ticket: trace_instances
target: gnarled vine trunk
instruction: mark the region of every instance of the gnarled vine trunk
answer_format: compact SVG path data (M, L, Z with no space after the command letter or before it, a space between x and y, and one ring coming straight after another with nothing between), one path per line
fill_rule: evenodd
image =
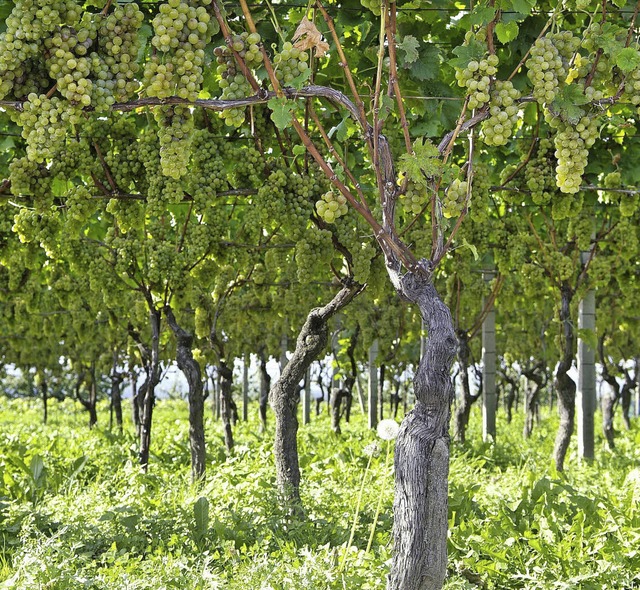
M295 349L289 361L272 387L269 395L275 418L275 429L274 448L277 486L284 502L294 508L300 505L300 496L299 491L300 475L297 444L297 432L298 428L297 411L299 392L298 385L303 379L308 368L327 344L328 338L327 324L330 317L346 306L361 291L361 286L352 284L343 287L325 307L311 309L297 337Z
M194 359L192 351L193 341L193 335L179 326L171 307L167 305L164 310L167 322L176 339L176 359L179 369L183 372L188 384L189 424L189 436L191 460L192 480L197 481L205 475L206 453L204 427L204 400L202 374L199 363Z
M260 367L260 385L259 408L259 412L262 431L266 431L267 425L267 416L269 392L271 383L271 377L267 370L267 361L264 349L261 349L259 353Z
M574 355L575 337L570 315L570 307L573 296L573 291L566 280L561 286L561 306L559 316L563 331L563 349L562 356L556 371L555 385L558 397L558 408L560 416L560 421L554 447L554 458L556 469L561 473L564 469L564 464L575 422L575 406L576 384L569 376L568 372L572 365Z
M432 283L428 263L421 261L428 273L424 275L409 273L395 280L390 269L390 275L401 296L418 305L428 332L428 340L414 380L415 406L403 420L396 443L395 459L394 542L394 557L387 590L439 590L443 585L446 572L449 452L449 427L453 388L450 371L458 347L450 312L439 296Z
M145 381L135 393L134 403L135 405L134 416L136 412L139 422L137 430L139 441L139 462L143 470L147 470L149 461L153 410L155 403L155 390L160 378L160 356L159 352L161 320L161 311L156 309L152 301L148 298L149 317L151 332L151 346L144 345L140 335L129 325L129 333L137 345L139 351L146 377Z
M121 386L125 376L117 370L118 366L118 354L114 350L112 370L110 376L111 381L110 400L110 404L112 412L115 416L116 421L116 425L120 434L122 434L123 430L122 398L121 393ZM110 419L110 430L112 426Z
M470 354L469 335L463 328L456 331L458 344L458 360L460 368L460 375L462 386L462 395L458 402L455 412L454 425L455 423L454 437L457 442L464 443L466 438L466 429L468 424L471 407L473 403L477 400L479 396L472 396L471 394L468 370L469 370L469 360Z
M224 359L219 361L218 370L220 378L220 409L223 425L225 445L226 449L230 452L233 448L234 442L232 424L235 424L237 417L237 409L232 397L233 372Z
M523 438L529 438L533 432L538 404L539 395L547 380L546 375L543 371L544 367L542 363L538 362L533 366L523 370L523 374L529 381L533 382L533 386L528 386L525 392L525 422L523 432Z

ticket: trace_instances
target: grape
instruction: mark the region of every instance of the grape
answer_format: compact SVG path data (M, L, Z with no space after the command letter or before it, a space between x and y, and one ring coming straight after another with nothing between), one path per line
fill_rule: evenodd
M308 54L300 49L294 46L289 42L285 42L280 52L275 54L273 60L275 67L275 75L279 82L284 85L289 85L297 78L308 71Z
M524 179L527 187L531 192L532 199L535 204L542 205L551 202L556 187L554 175L554 164L553 159L552 144L549 139L543 139L540 142L535 156L528 161L524 169Z
M513 87L512 83L508 81L503 82L496 81L493 91L491 92L490 115L489 119L483 122L482 127L483 138L486 144L495 146L506 145L516 123L519 109L515 103L521 96L519 91Z
M423 209L427 201L427 182L425 178L424 181L411 180L407 183L407 187L405 192L399 196L399 202L408 214L418 215ZM404 176L400 175L397 185L401 186L404 182Z
M597 125L595 120L584 116L575 127L569 123L559 122L558 131L554 139L555 149L555 155L557 159L556 176L556 182L561 191L565 193L577 193L580 189L582 178L588 159L589 149L595 142L597 135Z
M533 95L537 102L541 104L550 103L554 101L559 91L560 85L560 80L564 81L567 73L561 56L552 39L548 36L536 40L531 50L529 59L526 61L527 73L529 79L533 85Z
M499 63L499 59L495 54L491 54L477 61L472 59L465 68L456 68L456 79L460 87L465 88L469 97L468 108L473 109L482 108L490 99L490 89L492 78L497 72L497 67Z
M331 231L319 229L313 226L296 242L295 257L298 278L301 283L308 283L314 279L314 271L320 269L327 268L332 257L333 253L332 235Z
M203 82L204 50L212 35L211 18L204 5L211 4L211 0L202 0L197 7L194 2L183 0L173 0L160 5L159 11L153 20L154 35L151 42L158 52L153 54L146 64L144 74L144 84L148 95L163 98L174 95L193 101L197 98Z
M333 223L334 221L348 212L348 207L346 197L340 193L336 195L333 191L327 191L320 199L316 201L315 206L318 216L328 223Z
M365 8L369 10L376 16L381 16L381 0L360 0L361 5Z
M220 76L219 84L222 89L221 99L226 100L235 100L244 98L252 93L251 86L244 76L237 67L233 53L227 46L219 46L214 49L214 55L218 64L217 72ZM244 60L248 67L257 67L261 62L263 58L258 45L261 41L260 36L256 33L249 34L244 31L241 35L232 35L232 47ZM245 121L245 108L237 107L222 111L221 115L227 125L231 127L240 127Z
M48 98L44 95L37 95L33 92L23 104L23 112L17 115L17 120L22 128L22 135L27 141L27 157L34 162L42 163L47 159L53 159L62 148L69 128L73 128L80 120L80 110L67 102L56 97Z
M461 215L467 204L468 182L457 179L454 179L447 189L442 205L442 213L445 218L457 217Z

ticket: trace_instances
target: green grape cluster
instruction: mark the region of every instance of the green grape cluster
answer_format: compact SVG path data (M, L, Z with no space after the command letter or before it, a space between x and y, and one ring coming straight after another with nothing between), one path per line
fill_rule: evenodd
M623 217L632 217L636 212L638 208L639 202L639 196L637 192L631 192L627 193L620 193L620 199L619 208L620 212Z
M150 213L156 211L159 215L163 212L167 203L175 203L182 200L184 193L181 181L168 176L163 173L161 163L161 150L157 132L144 133L138 143L138 155L146 172L146 181L148 185L147 196L147 206Z
M302 283L308 283L313 280L317 273L327 269L333 254L332 233L328 230L321 230L313 226L296 242L295 253L295 258L298 280Z
M14 196L30 196L38 198L43 198L51 194L52 178L49 169L45 166L31 160L26 157L13 158L9 165L9 177L11 181L11 191Z
M215 198L218 192L229 189L226 173L225 161L228 155L225 150L229 149L230 142L221 142L207 129L194 130L192 142L193 155L192 164L188 178L188 190L200 210L205 210Z
M408 180L406 191L400 195L399 202L407 213L417 215L422 211L427 201L427 180L426 178L419 180ZM401 174L398 181L398 185L402 185L404 182L404 175Z
M369 10L376 16L381 16L381 4L380 0L360 0L361 5L365 8Z
M519 108L515 102L520 98L521 94L513 85L510 81L496 81L493 89L491 93L490 105L489 109L490 117L482 125L482 130L484 141L487 145L499 146L506 145L513 132L514 126L516 125Z
M588 251L591 247L591 242L593 234L595 230L594 218L592 216L582 215L581 215L570 218L567 229L567 236L570 241L575 241L580 251Z
M92 104L98 109L108 108L117 101L126 101L139 88L139 82L135 79L140 67L136 62L140 46L140 39L139 32L145 16L134 3L124 5L118 5L113 12L101 20L98 32L98 51L90 54L93 76L93 89Z
M572 32L566 30L546 34L546 38L550 40L556 48L566 70L574 59L576 53L580 47L581 41L579 37L574 36Z
M376 249L371 240L366 237L366 230L357 224L343 218L337 221L335 225L339 242L348 250L351 255L351 272L354 280L360 284L364 284L370 279L371 267L372 261L376 253Z
M490 99L490 90L492 77L497 73L497 67L499 63L499 59L497 55L491 54L479 60L471 60L465 68L456 68L456 79L460 87L465 88L469 96L468 109L477 109L483 107Z
M460 216L467 204L468 182L455 178L446 190L442 205L442 213L445 218L451 218Z
M96 200L92 198L91 193L85 185L73 185L67 192L65 196L66 220L65 227L72 234L77 233L86 223L96 209Z
M612 189L620 188L622 186L621 175L620 171L614 171L606 174L603 180L603 185L605 188Z
M221 98L225 100L238 100L251 95L251 86L237 66L232 50L226 46L219 46L214 49L214 55L218 64L217 71L220 77L219 85L222 89ZM251 42L257 39L257 43L250 44L251 51L247 51L247 42L250 36L245 33L241 35L234 35L232 47L240 52L244 52L247 65L251 63L259 64L257 56L263 57L256 44L260 42L259 34L252 37ZM245 107L236 107L223 110L220 114L227 126L234 127L240 127L245 121Z
M342 216L347 214L348 208L346 197L340 193L336 194L332 189L323 194L320 199L316 201L315 206L318 216L328 223L333 223L334 221Z
M542 139L539 143L536 155L529 160L525 166L524 171L524 178L526 186L531 192L532 199L535 204L542 205L551 202L556 187L554 173L554 167L552 147L552 142L548 139Z
M71 26L76 24L80 16L80 9L74 0L17 0L6 20L6 30L0 34L0 99L4 98L12 92L16 98L21 98L31 92L41 93L49 84L46 72L44 76L41 58L43 42L62 23Z
M322 194L323 184L313 175L302 175L295 173L290 175L288 184L285 190L285 195L287 211L287 224L283 229L293 239L297 239L307 230L307 226L313 210L313 205L318 195Z
M163 174L175 179L179 179L186 173L191 153L191 134L193 130L193 116L188 106L180 105L174 106L163 106L154 108L154 117L158 125L158 135L160 146L161 169Z
M27 142L26 152L29 159L35 162L42 163L47 159L54 158L64 145L68 130L80 122L80 110L64 100L55 97L49 98L45 95L37 95L33 93L28 96L28 100L24 102L22 112L18 114L17 120L22 129L22 136Z
M273 61L275 65L275 74L278 81L285 85L289 84L298 77L308 71L309 67L308 60L309 58L308 53L294 46L291 42L285 42L280 52L275 54Z
M45 47L48 55L47 64L50 76L56 80L58 91L70 102L79 104L85 107L91 105L92 82L90 78L91 70L91 59L87 56L88 50L93 44L97 35L97 29L94 23L89 23L89 26L84 26L77 31L70 27L62 27L53 36L45 41Z
M64 147L58 154L55 160L50 163L51 176L63 180L69 180L84 175L89 175L97 169L98 163L92 153L88 142L85 138L67 137Z
M472 205L470 208L470 219L477 223L483 223L487 218L488 204L492 184L489 166L481 162L475 163L474 161L473 171L472 190L474 197Z
M144 73L144 83L148 95L163 98L173 95L190 100L196 100L203 81L203 69L205 57L204 50L212 35L211 18L206 8L212 0L170 0L160 5L159 11L153 20L154 35L151 42L157 52L147 62Z
M287 213L285 192L288 182L288 174L283 167L278 167L270 173L266 181L259 188L254 202L256 206L258 217L264 225L274 222L272 221L286 219Z
M558 122L558 131L554 138L555 154L557 160L556 175L556 182L561 191L565 193L577 193L580 189L583 173L588 161L589 149L595 142L598 132L596 120L588 117L583 117L576 126L563 122Z
M624 90L625 98L631 102L635 107L639 107L639 113L640 111L640 68L636 68L626 75L624 85Z
M108 201L105 210L113 216L119 230L122 234L135 230L141 229L144 221L144 204L138 200L120 199L113 198ZM136 255L134 251L133 255Z
M567 74L563 60L555 44L548 35L537 40L531 49L530 56L525 65L528 70L527 75L533 86L533 95L537 102L541 104L550 103L554 101L560 89L560 81L564 82Z

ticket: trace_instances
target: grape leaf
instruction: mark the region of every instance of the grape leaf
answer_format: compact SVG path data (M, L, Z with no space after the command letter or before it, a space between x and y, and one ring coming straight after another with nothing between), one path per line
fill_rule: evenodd
M413 145L413 154L404 154L400 156L399 163L399 170L405 174L409 179L417 181L422 181L425 176L435 176L440 173L442 166L440 159L440 154L436 146L431 143L428 139L422 138L417 138Z
M616 59L616 64L624 74L628 73L640 66L640 52L636 49L631 47L627 47L618 52Z
M467 44L459 46L453 49L453 52L457 57L448 61L453 67L464 68L468 65L470 61L478 61L483 58L486 52L486 46L480 42L474 39L473 39Z
M511 0L512 9L524 15L529 15L532 9L535 4L535 0Z
M554 101L549 106L549 110L554 114L558 116L565 121L575 125L577 124L584 114L584 110L580 108L580 105L584 105L589 102L579 85L575 84L569 84L564 86Z
M268 101L268 106L271 111L271 118L278 129L282 130L289 126L292 120L292 116L291 112L293 108L293 104L285 98L273 98Z
M410 35L405 35L401 43L399 43L396 47L404 52L404 57L401 63L408 64L416 62L419 56L419 42L414 36Z
M432 80L436 78L438 74L440 66L440 52L437 46L433 45L425 45L420 52L420 58L415 62L410 65L410 69L412 76L421 81Z
M517 38L519 31L519 27L517 23L512 21L513 22L505 23L501 22L496 24L495 31L498 39L501 43L505 44Z

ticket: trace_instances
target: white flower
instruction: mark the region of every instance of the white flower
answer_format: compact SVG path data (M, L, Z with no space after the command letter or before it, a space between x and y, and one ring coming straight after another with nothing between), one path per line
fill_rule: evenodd
M372 442L365 446L363 450L364 455L370 457L376 457L380 454L380 449L376 443Z
M377 426L377 433L380 438L384 440L391 440L395 439L398 435L400 427L398 423L394 420L390 419L386 419L379 422Z

